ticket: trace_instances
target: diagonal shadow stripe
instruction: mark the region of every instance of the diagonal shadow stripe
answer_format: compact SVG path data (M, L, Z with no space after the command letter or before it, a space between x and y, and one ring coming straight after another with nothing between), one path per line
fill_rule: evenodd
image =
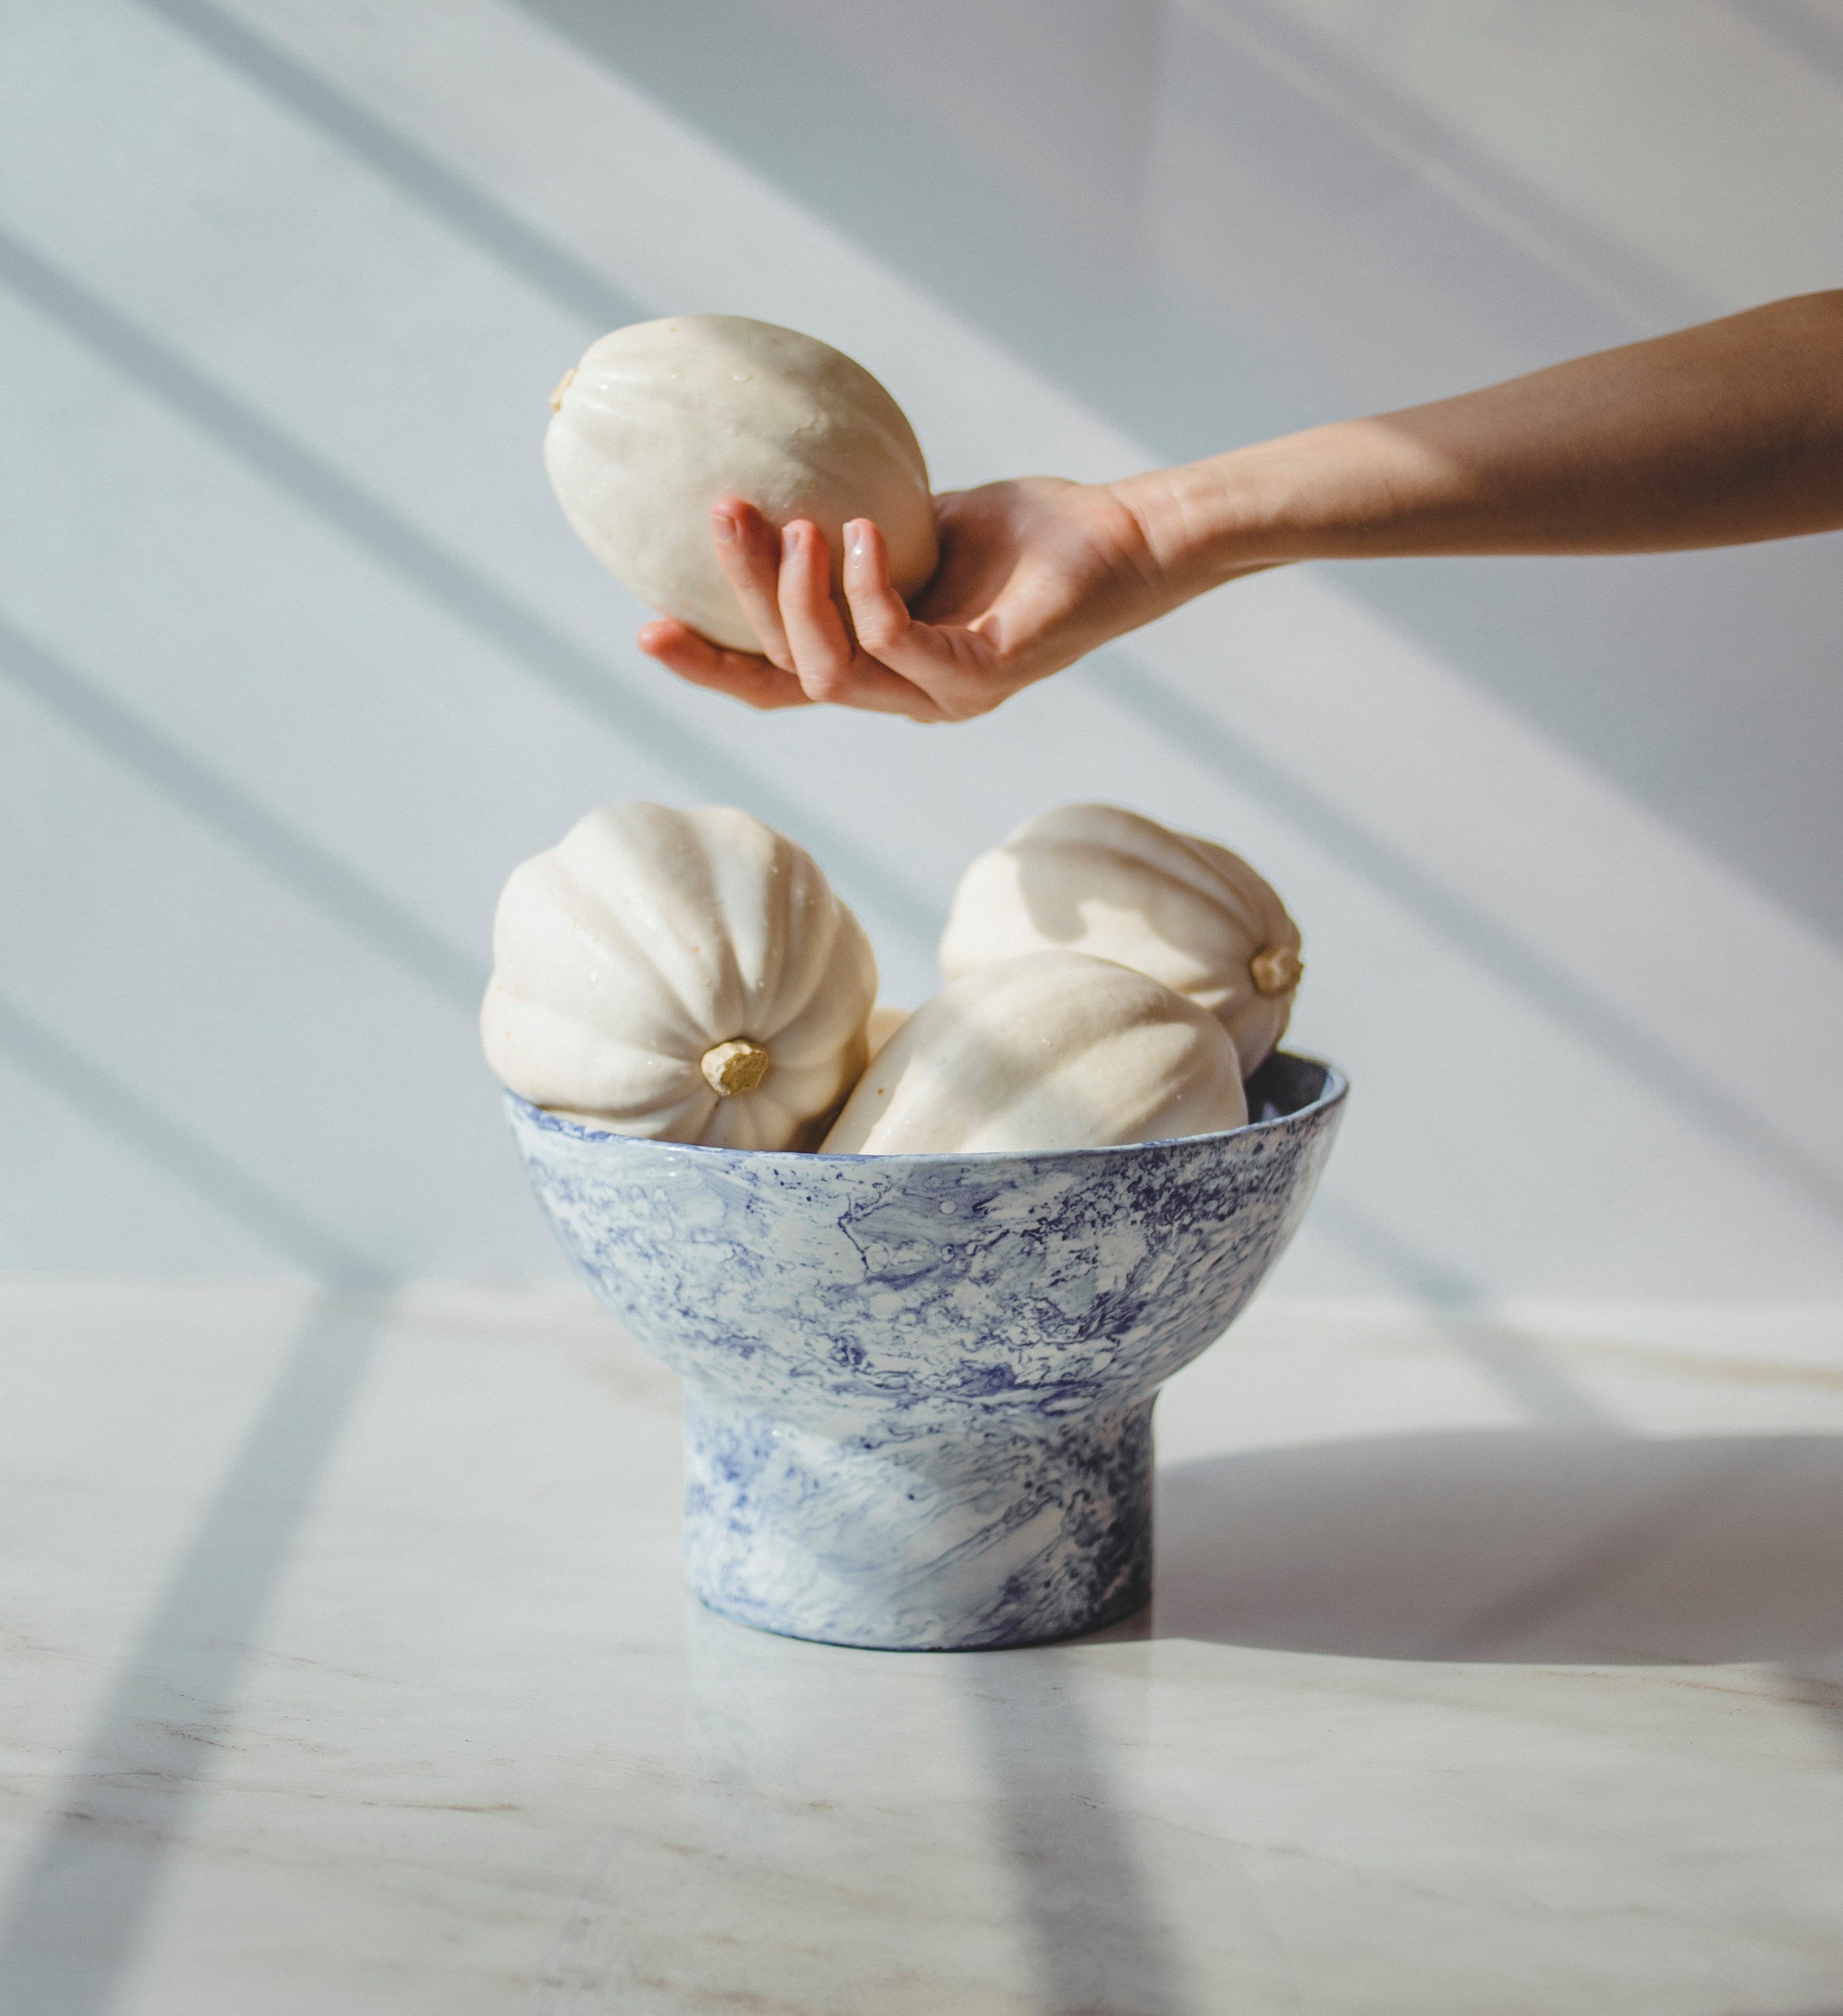
M1276 803L1349 864L1406 902L1456 942L1726 1142L1732 1137L1780 1181L1791 1184L1832 1216L1843 1215L1843 1181L1813 1155L1683 1065L1628 1017L1578 987L1566 974L1367 832L1226 736L1203 715L1143 679L1119 681L1126 705L1195 756L1199 723L1213 765ZM519 220L275 48L194 0L143 0L334 135L357 147L375 166L557 298L574 304L589 272ZM596 683L589 699L605 714L607 699L598 661L547 629L545 635L571 655L570 684L579 686L585 670ZM898 902L883 897L884 907L919 939L931 936L931 911L905 888ZM1449 151L1455 142L1445 129L1422 131L1423 115L1391 102L1408 138ZM1326 50L1294 41L1286 48L1288 61L1329 62ZM545 262L560 259L574 276L567 279ZM1285 27L1261 10L1270 34ZM4 269L6 242L0 239L0 271Z
M929 286L1013 333L1026 328L1034 351L1084 383L1091 398L1106 387L1133 401L1142 429L1153 415L1195 455L1220 437L1197 427L1198 376L1182 360L1197 353L1211 358L1211 384L1233 376L1244 386L1263 376L1252 354L1239 355L1237 340L1166 292L1153 315L1119 266L1037 214L1027 193L1014 185L995 209L989 175L890 104L868 98L858 75L810 38L786 49L782 33L748 0L682 0L668 9L645 0L592 0L592 5L520 2L543 32L563 39L707 134L727 156L749 160L835 227L889 253L883 199L865 178L841 177L837 164L856 156L897 162L898 264ZM378 172L565 308L582 313L609 291L601 276L279 45L201 0L142 0L142 4ZM636 304L611 314L599 304L589 312L607 325L659 311ZM1312 417L1304 405L1272 410L1266 433ZM681 67L695 70L701 88L693 104L679 86ZM1145 366L1122 380L1115 360L1125 351ZM1062 313L1060 301L1080 299L1082 317ZM701 52L722 49L726 61L711 66ZM907 193L927 188L930 201L916 205ZM1100 380L1083 363L1106 359ZM983 256L995 232L1001 257Z
M1202 761L1278 812L1338 859L1405 907L1625 1075L1640 1083L1725 1149L1739 1148L1762 1171L1830 1219L1843 1223L1843 1175L1661 1045L1628 1014L1580 986L1564 969L1418 866L1378 833L1355 821L1116 650L1105 657L1100 689L1119 694L1136 713L1190 758Z
M1478 1277L1452 1266L1443 1258L1408 1240L1367 1211L1339 1194L1323 1188L1313 1201L1308 1222L1317 1232L1326 1233L1363 1262L1390 1280L1414 1302L1427 1310L1444 1315L1457 1315L1482 1309L1489 1303L1488 1290Z
M1275 804L1357 872L1407 903L1434 927L1704 1129L1744 1147L1755 1160L1834 1217L1843 1215L1843 1179L1807 1150L1683 1064L1630 1018L1582 989L1560 969L1427 876L1383 841L1218 729L1205 715L1143 677L1121 672L1116 662L1107 684L1121 703L1159 733ZM1268 6L1250 6L1233 17L1201 0L1184 0L1191 13L1339 100L1373 101L1394 146L1438 157L1475 185L1482 199L1619 288L1636 290L1654 308L1676 284L1491 164L1445 124ZM195 0L142 0L209 45L338 139L355 135L367 157L413 195L420 194L459 229L534 277L558 250L519 220L510 219L515 245L499 207L283 53ZM637 36L660 61L657 23L628 9L591 19L574 0L520 0L524 8L605 63ZM830 167L823 189L781 161L777 177L810 203L837 188ZM762 154L765 135L751 128L755 155ZM575 297L553 287L559 301Z
M1312 1226L1394 1280L1424 1311L1432 1328L1540 1423L1578 1432L1622 1432L1618 1419L1559 1364L1540 1338L1492 1317L1489 1291L1482 1282L1452 1269L1436 1256L1406 1240L1378 1218L1346 1198L1321 1190L1312 1204Z
M1322 99L1370 106L1384 146L1415 158L1438 158L1463 180L1494 216L1516 220L1519 236L1556 244L1613 290L1642 296L1649 314L1665 301L1686 315L1700 308L1672 280L1488 160L1447 124L1377 80L1331 45L1267 6L1247 5L1233 16L1206 0L1182 0L1187 12ZM547 239L332 87L305 65L198 0L142 0L141 3L191 34L336 140L351 146L389 178L566 306L576 306L596 276ZM616 56L634 57L633 74L661 85L668 45L683 38L661 34L659 20L629 6L589 16L576 0L518 0L524 10L626 75ZM767 170L826 215L835 214L842 196L828 154L819 180L801 170L799 153L766 163L769 137L787 138L784 119L744 125L750 151ZM768 38L757 54L781 44L752 10L739 16L731 0L701 0L707 25ZM1378 843L1347 821L1358 846L1338 851L1360 870ZM687 84L674 71L679 88L666 94L686 116L697 121L708 109L686 101ZM1150 719L1143 699L1128 689L1118 695L1132 710ZM1079 397L1094 394L1077 378L1070 383ZM738 137L732 119L722 135L727 146ZM1110 352L1107 391L1118 390ZM873 244L888 236L882 227L868 233ZM816 74L803 88L819 89Z
M1037 2007L1054 2012L1133 2012L1133 2016L1196 2016L1197 2008L1172 1937L1083 1705L1067 1653L1024 1651L977 1655L958 1669L984 1760L991 1802L990 1827L1002 1842L1011 1865L1020 1915L1035 1951Z
M517 214L289 54L283 48L201 0L139 0L142 8L193 39L304 121L315 127L495 258L504 268L599 329L647 317L653 310L549 239Z
M1405 162L1505 239L1566 281L1589 292L1641 327L1654 321L1691 322L1716 312L1720 304L1704 290L1686 284L1664 265L1609 232L1488 153L1437 110L1414 99L1290 10L1263 0L1177 0L1177 4L1215 36L1237 45L1303 101L1323 106L1348 129L1362 135L1383 155Z
M135 1090L83 1056L0 992L0 1053L96 1126L189 1188L229 1219L240 1225L282 1256L328 1284L353 1291L376 1290L390 1280L388 1270L304 1212L191 1130L164 1114Z
M1773 41L1808 68L1843 85L1843 17L1833 9L1828 19L1815 7L1800 0L1728 0L1731 9L1756 31Z
M840 49L845 5L805 9L802 21L753 0L514 0L520 9L884 261L895 266L1167 459L1187 459L1321 419L1326 386L1284 347L1209 311L1194 288L1164 269L1144 231L1116 249L1089 243L1017 173L1006 173L946 137L941 123ZM1471 142L1460 128L1400 92L1287 13L1249 0L1181 0L1139 15L1164 19L1167 43L1193 61L1172 31L1181 21L1279 90L1288 124L1305 131L1322 124L1361 142L1383 173L1409 164L1442 207L1526 273L1560 283L1611 342L1714 311L1701 293ZM841 174L844 160L863 161L871 171Z
M919 948L931 948L937 924L933 905L801 800L681 728L668 715L619 683L607 664L475 569L463 555L430 536L375 493L350 477L9 233L0 232L0 280L373 561L386 567L451 619L469 625L570 704L684 777L700 792L714 792L806 837L815 852L841 863L861 899L873 904Z
M205 1791L214 1752L228 1730L250 1656L338 1438L376 1351L383 1312L376 1303L343 1307L326 1298L304 1326L250 1430L196 1525L102 1711L56 1794L52 1812L0 1922L0 2011L5 2016L105 2016L145 1939L173 1847Z
M211 829L335 922L471 1017L487 981L486 967L448 942L410 911L97 687L25 634L0 617L0 674L160 794Z

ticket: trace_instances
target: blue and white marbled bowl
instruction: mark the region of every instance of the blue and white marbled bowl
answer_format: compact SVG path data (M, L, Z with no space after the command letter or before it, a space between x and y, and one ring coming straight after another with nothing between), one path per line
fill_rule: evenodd
M752 1152L639 1140L563 1119L508 1095L512 1126L542 1205L599 1298L686 1383L686 1569L692 1591L718 1611L770 1631L863 1647L952 1649L1029 1644L1098 1628L1141 1607L1150 1596L1152 1410L1158 1387L1218 1337L1240 1311L1297 1229L1332 1143L1347 1084L1329 1065L1280 1053L1250 1082L1251 1125L1225 1133L1078 1151L863 1157Z

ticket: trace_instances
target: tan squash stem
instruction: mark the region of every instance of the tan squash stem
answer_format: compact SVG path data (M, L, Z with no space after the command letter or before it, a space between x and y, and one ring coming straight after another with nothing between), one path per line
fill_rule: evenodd
M1254 955L1249 962L1249 974L1258 992L1265 996L1276 995L1297 986L1303 972L1303 964L1298 953L1288 948L1269 947Z
M706 1052L700 1060L700 1069L706 1081L722 1098L754 1091L767 1076L772 1060L767 1049L745 1038L736 1038L719 1043Z

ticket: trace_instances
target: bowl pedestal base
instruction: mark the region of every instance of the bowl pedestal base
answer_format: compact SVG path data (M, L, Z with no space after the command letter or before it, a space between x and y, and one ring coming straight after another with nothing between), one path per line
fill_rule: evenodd
M990 1648L1043 1642L1098 1629L1143 1607L1151 1594L1152 1399L1111 1410L1049 1416L992 1401L807 1421L770 1414L707 1386L686 1386L686 1568L690 1589L711 1608L753 1626L790 1636L855 1647L911 1650Z

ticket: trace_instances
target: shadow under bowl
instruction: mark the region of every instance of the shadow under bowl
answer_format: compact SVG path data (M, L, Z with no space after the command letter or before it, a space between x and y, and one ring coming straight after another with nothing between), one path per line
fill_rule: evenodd
M758 1628L831 1643L891 1649L970 1649L1038 1643L1100 1628L1144 1604L1151 1593L1151 1413L1159 1386L1222 1334L1298 1229L1341 1120L1347 1081L1327 1064L1277 1052L1248 1082L1250 1124L1227 1132L1082 1150L859 1157L750 1151L637 1139L560 1118L507 1095L512 1128L541 1204L599 1301L686 1382L686 1573L691 1590L714 1609Z

